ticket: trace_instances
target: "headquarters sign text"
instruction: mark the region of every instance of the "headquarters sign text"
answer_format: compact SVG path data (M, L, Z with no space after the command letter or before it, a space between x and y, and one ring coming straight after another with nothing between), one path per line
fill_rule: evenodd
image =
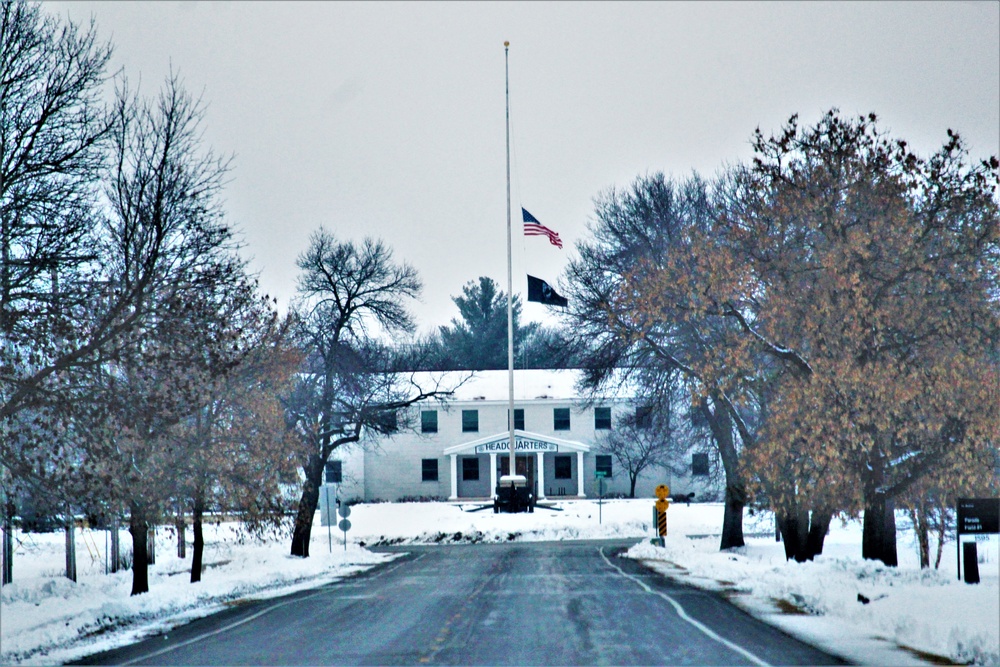
M558 446L553 443L519 437L515 437L515 451L527 453L530 452L558 452ZM509 452L509 438L504 438L476 446L475 450L476 454Z

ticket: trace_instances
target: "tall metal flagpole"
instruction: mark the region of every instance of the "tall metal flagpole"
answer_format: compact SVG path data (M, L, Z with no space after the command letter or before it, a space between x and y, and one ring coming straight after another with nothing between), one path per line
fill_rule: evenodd
M509 41L505 41L505 82L506 126L506 184L507 206L507 249L508 297L507 312L508 334L508 374L509 396L508 416L509 434L509 475L516 475L515 458L514 405L513 356L513 319L512 296L512 237L510 183L510 145L509 100Z

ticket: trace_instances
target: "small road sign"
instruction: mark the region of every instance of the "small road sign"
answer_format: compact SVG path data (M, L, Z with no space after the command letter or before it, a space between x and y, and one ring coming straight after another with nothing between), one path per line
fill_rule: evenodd
M962 542L961 535L966 534L980 535L1000 533L1000 498L959 498L957 505L957 513L956 544L958 551L958 578L962 581L963 555L966 574L965 581L969 583L979 583L978 564L978 559L975 542Z
M344 539L344 550L347 551L347 545L346 536L347 532L351 527L351 522L347 518L343 518L338 522L338 527L343 531ZM346 508L349 514L349 508L345 505L341 505L342 509Z
M1000 532L1000 498L980 498L974 499L962 498L958 500L957 522L958 526L957 530L958 534L987 534Z
M661 540L667 533L667 525L666 512L669 506L669 486L662 484L656 487L654 491L657 499L654 505L654 513L657 532Z

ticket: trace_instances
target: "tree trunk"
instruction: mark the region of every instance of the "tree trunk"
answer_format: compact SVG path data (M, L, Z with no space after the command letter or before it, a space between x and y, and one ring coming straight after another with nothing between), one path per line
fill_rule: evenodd
M154 565L156 561L156 530L155 526L150 526L147 535L146 560L148 565Z
M190 582L193 583L200 581L203 568L203 553L204 549L203 526L203 517L204 507L200 495L196 497L193 509L192 521L193 535L193 553Z
M148 577L147 546L148 524L143 511L135 504L131 504L129 529L133 544L133 560L132 565L133 575L132 596L147 593L149 589Z
M938 522L936 526L937 546L935 565L935 569L939 569L943 553L943 549L947 534L948 513L946 508L941 504L937 509L937 514Z
M746 499L745 485L742 480L739 468L739 454L736 448L733 432L733 420L720 396L713 393L714 410L710 409L706 403L702 403L701 410L707 421L720 454L726 480L725 507L720 549L725 549L744 546L743 525L743 512Z
M186 558L186 524L184 515L182 510L179 510L176 519L175 524L177 535L177 550L178 558L182 559Z
M929 528L926 510L924 503L917 503L916 507L907 508L917 539L919 560L921 569L925 569L930 568Z
M810 510L799 508L793 512L781 511L775 511L777 527L784 545L786 559L801 562L813 560L817 555L822 553L824 541L834 514L828 509Z
M629 498L634 499L635 497L635 490L637 479L638 473L633 473L635 474L630 473L630 489Z
M309 459L304 471L306 476L293 531L291 550L291 555L305 558L309 557L309 547L312 527L319 498L319 489L321 485L325 461L319 455L313 454Z
M799 529L797 516L793 513L789 513L781 510L775 510L775 518L784 548L786 560L791 560L796 558L796 546L798 542L798 537Z
M794 552L794 557L797 562L805 562L808 558L808 548L807 550L809 527L809 511L800 506L797 510L796 515L796 522L797 530L793 544Z
M119 517L117 510L112 515L110 529L110 556L111 566L110 568L112 573L117 573L121 568L120 535Z
M878 492L872 492L866 499L863 522L862 549L863 559L878 560L889 566L894 567L898 565L896 545L896 530L894 514L894 503L886 494Z
M5 503L3 521L3 533L2 560L2 575L0 575L0 585L4 585L12 583L13 559L13 517L16 510L12 502Z
M65 557L66 563L65 576L72 581L77 582L75 527L75 517L70 513L65 526Z
M806 543L806 556L807 560L812 560L818 555L822 554L825 539L833 516L833 512L825 508L811 511L810 523Z
M745 490L742 485L727 485L725 493L725 505L720 550L724 550L732 548L745 546L743 531L743 519L746 495Z

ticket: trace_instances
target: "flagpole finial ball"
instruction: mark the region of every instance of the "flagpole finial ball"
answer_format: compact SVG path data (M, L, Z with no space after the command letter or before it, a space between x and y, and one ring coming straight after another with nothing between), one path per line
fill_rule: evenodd
M509 41L505 41L504 44L505 48L508 47L509 47Z

